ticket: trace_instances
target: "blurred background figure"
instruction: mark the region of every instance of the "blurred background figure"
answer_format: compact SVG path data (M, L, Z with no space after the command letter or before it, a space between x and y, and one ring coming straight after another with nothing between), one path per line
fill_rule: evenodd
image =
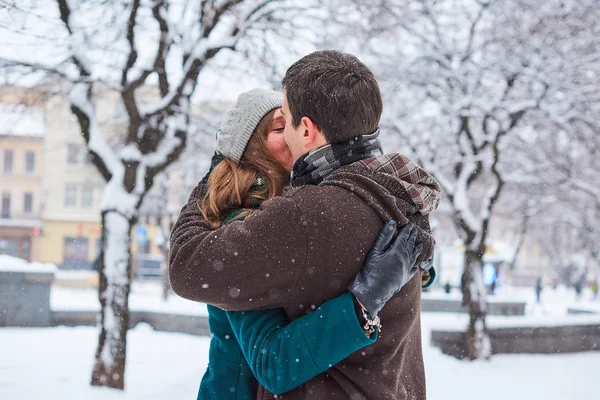
M483 268L483 279L484 283L488 290L488 294L494 294L497 278L497 274L496 269L494 265L490 263L486 263Z
M578 301L578 303L581 299L581 297L583 286L581 281L576 281L573 286L576 294L576 301Z
M536 300L537 304L540 304L541 302L541 294L543 289L542 284L542 277L538 277L535 288L536 296Z
M451 290L451 286L449 282L447 281L444 286L444 291L446 294L450 294Z

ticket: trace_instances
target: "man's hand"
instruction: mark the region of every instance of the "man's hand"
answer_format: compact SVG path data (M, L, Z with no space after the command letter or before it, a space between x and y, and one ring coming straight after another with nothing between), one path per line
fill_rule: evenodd
M391 220L385 224L366 258L362 269L350 285L348 289L366 309L373 319L390 298L400 290L415 274L418 268L415 263L422 250L422 245L415 247L417 231L411 222L401 229L392 244L397 225L395 221Z

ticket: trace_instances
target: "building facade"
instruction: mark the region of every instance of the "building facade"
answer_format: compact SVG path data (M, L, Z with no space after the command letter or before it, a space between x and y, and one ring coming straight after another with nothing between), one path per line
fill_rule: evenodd
M0 253L32 261L38 261L40 257L40 245L39 241L43 226L40 216L42 204L42 191L44 156L45 117L43 108L35 105L12 103L7 101L0 103Z
M100 202L104 181L93 165L88 161L86 148L80 132L78 122L69 109L68 99L61 96L54 96L46 102L47 117L46 122L47 133L44 146L45 158L43 187L44 207L42 214L44 229L41 238L41 261L54 263L62 268L73 269L91 269L99 251L101 234L100 217Z

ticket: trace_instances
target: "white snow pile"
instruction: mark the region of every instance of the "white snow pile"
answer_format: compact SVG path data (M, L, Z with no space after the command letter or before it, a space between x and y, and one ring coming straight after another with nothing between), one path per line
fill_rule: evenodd
M40 273L55 273L57 269L56 265L49 263L36 263L38 262L29 263L28 261L18 258L6 255L0 255L0 271L15 272Z

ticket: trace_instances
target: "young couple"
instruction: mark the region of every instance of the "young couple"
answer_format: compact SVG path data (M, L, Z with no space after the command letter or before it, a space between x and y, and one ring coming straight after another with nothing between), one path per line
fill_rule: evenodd
M282 83L285 94L258 89L240 95L235 105L227 112L217 137L217 150L209 173L194 189L171 234L170 277L173 290L182 297L209 304L209 323L213 336L210 347L209 366L201 382L198 399L274 399L274 394L283 399L425 399L425 387L420 328L420 290L436 277L432 265L434 241L427 216L440 204L440 187L432 176L401 154L382 155L378 127L382 109L381 93L372 72L355 56L335 51L318 51L299 60L288 69Z

